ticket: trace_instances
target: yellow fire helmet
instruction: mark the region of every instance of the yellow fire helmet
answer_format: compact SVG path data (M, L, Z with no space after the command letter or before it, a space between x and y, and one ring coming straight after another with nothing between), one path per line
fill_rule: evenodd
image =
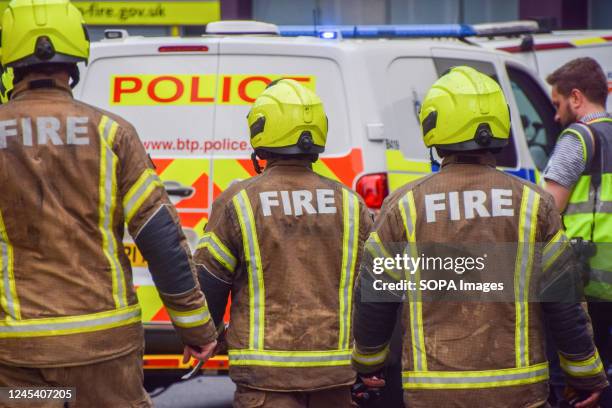
M433 146L450 150L461 151L503 147L508 143L510 128L509 109L502 90L496 81L484 74L470 67L463 66L453 68L435 82L427 94L421 107L420 118L421 128L425 144L428 148Z
M0 104L6 104L10 98L10 93L13 88L13 72L12 68L6 68L2 73L0 83Z
M82 15L78 9L67 0L12 0L4 12L2 19L2 32L1 37L2 49L1 64L5 67L23 67L45 63L74 63L87 60L89 56L89 40Z
M287 155L302 154L318 154L323 152L326 144L328 126L327 119L321 99L312 91L294 80L288 79L281 79L271 83L266 89L255 101L247 117L250 130L251 144L256 151L261 150Z

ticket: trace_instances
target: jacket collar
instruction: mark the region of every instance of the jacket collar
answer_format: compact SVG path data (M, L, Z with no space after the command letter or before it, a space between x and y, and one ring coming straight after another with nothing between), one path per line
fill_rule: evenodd
M12 91L11 99L15 99L24 95L34 92L41 92L56 94L72 98L72 92L70 87L66 84L54 78L46 76L36 76L32 75L18 82L14 87Z
M483 165L493 167L495 167L496 163L495 156L489 152L484 153L454 153L444 158L441 166L443 170L454 164L468 164Z

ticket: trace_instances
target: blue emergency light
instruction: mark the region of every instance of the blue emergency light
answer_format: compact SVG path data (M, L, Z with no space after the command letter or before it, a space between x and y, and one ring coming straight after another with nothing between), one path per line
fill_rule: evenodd
M479 35L477 31L473 26L461 24L431 24L429 25L360 25L318 26L291 25L279 26L279 31L281 36L291 37L302 36L312 36L327 39L352 38L408 38L455 37L459 38Z

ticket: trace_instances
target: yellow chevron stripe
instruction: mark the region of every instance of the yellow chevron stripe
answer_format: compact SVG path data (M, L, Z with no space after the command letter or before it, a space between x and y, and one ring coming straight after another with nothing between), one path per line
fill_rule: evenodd
M164 181L175 181L187 186L191 186L204 174L210 175L210 160L199 158L195 159L179 158L181 159L176 159L169 165L168 165L160 175L160 178Z
M337 177L335 173L330 170L330 168L321 160L316 161L318 162L313 163L313 170L320 175L336 181L341 182L341 180Z
M213 183L222 190L224 190L228 188L233 181L246 179L252 177L236 159L213 159Z
M137 290L137 296L140 304L142 308L142 322L149 322L159 311L163 306L162 302L155 287L153 286L139 286Z

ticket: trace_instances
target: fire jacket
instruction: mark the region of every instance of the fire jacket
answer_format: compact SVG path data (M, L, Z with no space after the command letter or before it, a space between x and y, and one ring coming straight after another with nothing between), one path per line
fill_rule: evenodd
M547 319L560 353L561 365L568 377L568 383L578 389L593 390L605 387L607 382L600 359L590 337L588 320L578 301L563 301L554 297L544 304L530 288L570 261L572 254L552 197L537 186L496 170L493 155L453 155L444 159L440 172L411 183L398 190L387 199L366 245L366 251L378 254L392 252L391 243L404 243L413 257L419 255L428 242L438 248L459 243L472 247L499 244L499 250L488 254L490 265L486 271L507 271L506 281L511 283L500 301L457 300L451 301L426 299L426 290L405 290L405 302L359 301L371 286L372 268L365 264L356 290L353 364L359 373L375 373L385 365L389 341L398 309L402 312L403 337L402 378L405 399L410 407L446 406L450 400L455 407L493 406L498 407L529 407L542 405L547 399L548 368L544 346L543 319ZM427 280L427 272L420 267L408 279ZM513 243L512 251L504 250L506 243ZM484 273L480 278L484 282L489 274Z
M133 127L119 117L74 100L69 89L53 79L41 78L16 83L11 101L0 108L0 231L0 364L39 367L79 365L115 358L142 347L143 337L139 306L132 283L132 272L122 244L125 224L150 266L150 270L161 297L180 337L186 345L200 345L214 340L216 334L197 280L196 271L176 214Z
M219 324L231 289L231 319L227 335L231 379L238 384L259 389L283 391L302 391L328 388L353 383L355 374L350 365L352 342L351 318L353 289L362 247L370 228L371 218L362 200L348 188L313 172L309 160L270 160L263 174L235 184L221 194L215 202L195 259L201 272L213 319Z

